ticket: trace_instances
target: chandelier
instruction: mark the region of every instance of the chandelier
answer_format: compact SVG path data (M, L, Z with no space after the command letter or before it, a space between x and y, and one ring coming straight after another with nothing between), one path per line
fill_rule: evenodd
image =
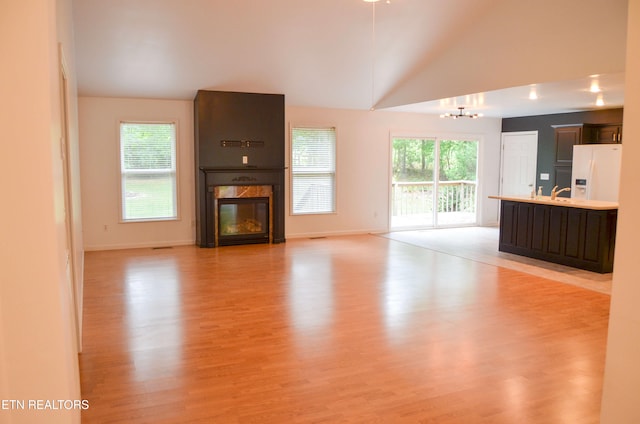
M458 107L459 112L456 114L449 113L441 114L440 117L443 118L451 118L453 119L464 118L478 119L481 115L476 113L472 114L469 112L464 112L465 107Z

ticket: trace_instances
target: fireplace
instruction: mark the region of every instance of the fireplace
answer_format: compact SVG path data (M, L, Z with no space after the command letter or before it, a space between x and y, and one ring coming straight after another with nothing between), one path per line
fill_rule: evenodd
M217 168L199 168L199 185L204 188L198 192L200 209L197 224L198 244L202 247L212 247L237 244L256 243L284 243L284 169L268 169L246 168L239 169Z
M252 243L281 243L285 241L284 232L284 150L285 131L284 114L284 96L276 94L243 93L199 90L194 100L196 185L196 243L202 247L213 247L226 245Z
M240 244L261 243L270 243L272 238L271 228L272 204L272 186L256 185L254 186L218 186L214 188L214 210L216 214L214 221L215 244L219 246Z

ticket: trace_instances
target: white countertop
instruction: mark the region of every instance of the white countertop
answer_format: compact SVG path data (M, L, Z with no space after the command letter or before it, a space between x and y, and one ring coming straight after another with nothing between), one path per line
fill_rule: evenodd
M488 196L489 198L494 199L514 201L526 203L531 203L578 208L584 209L603 210L618 209L618 203L614 202L587 200L559 197L552 201L550 196L544 196L533 198L528 197L530 196Z

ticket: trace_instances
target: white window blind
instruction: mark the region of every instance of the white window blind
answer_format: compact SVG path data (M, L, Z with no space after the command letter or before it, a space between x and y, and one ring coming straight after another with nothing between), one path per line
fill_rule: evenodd
M121 122L120 127L121 185L122 207L122 220L129 221L173 219L177 218L176 167L176 123L143 123Z
M292 214L335 213L335 192L336 136L335 128L292 128L292 167Z

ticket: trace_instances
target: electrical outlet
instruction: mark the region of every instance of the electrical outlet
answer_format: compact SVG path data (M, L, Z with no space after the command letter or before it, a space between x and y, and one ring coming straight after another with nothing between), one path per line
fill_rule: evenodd
M248 163L248 156L242 156L242 163L245 165L249 164Z
M549 173L541 173L540 176L540 180L543 180L548 181L549 179Z

